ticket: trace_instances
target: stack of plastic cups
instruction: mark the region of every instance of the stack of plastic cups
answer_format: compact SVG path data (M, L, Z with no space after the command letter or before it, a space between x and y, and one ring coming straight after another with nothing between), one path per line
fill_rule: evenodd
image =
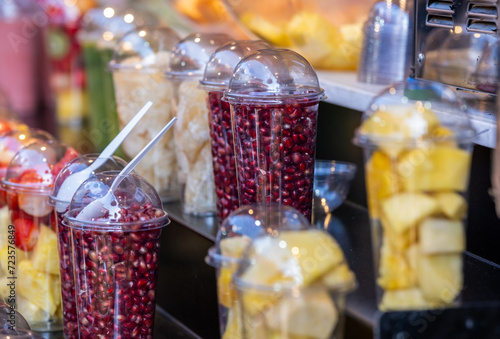
M170 121L174 114L170 98L173 94L172 84L163 76L168 64L171 49L181 40L171 28L155 26L143 26L126 34L116 45L109 67L113 74L114 84L120 128L124 127L135 115L147 101L152 101L153 105L147 113L147 118L131 132L122 144L123 151L129 158L133 158L160 130L165 125ZM160 194L162 201L166 202L178 200L179 194L177 175L177 165L173 135L169 133L163 137L136 167L135 171L151 183Z
M75 291L75 283L73 265L73 251L71 239L71 229L62 223L64 216L67 212L73 195L79 186L87 179L95 175L95 173L113 170L121 170L126 166L126 162L118 157L108 158L98 158L98 154L90 154L78 157L69 162L60 172L55 180L53 189L48 202L55 208L58 240L58 245L60 265L62 303L63 325L63 331L66 339L74 339L79 338L76 300ZM74 174L83 171L96 162L97 161L102 164L87 176L81 177L71 176Z
M174 114L178 119L174 127L174 136L178 169L178 178L181 188L181 194L180 199L183 213L198 216L208 216L216 213L216 202L213 173L211 140L208 118L209 114L206 102L206 92L198 87L209 58L218 47L232 39L228 35L222 34L190 34L179 42L172 50L166 75L174 86L173 95L171 99L174 106Z
M320 87L316 73L309 63L301 56L293 51L282 49L264 49L251 54L241 60L235 68L223 100L230 102L234 135L240 206L258 202L261 203L276 202L291 206L300 211L310 221L312 213L314 170L317 126L317 116L319 103L324 97L324 92Z
M49 203L49 195L52 189L55 178L63 167L78 155L74 149L63 144L50 141L38 141L21 148L11 161L5 177L2 181L2 187L6 192L7 204L9 211L10 221L7 232L8 246L3 247L1 255L5 258L15 255L15 263L8 266L4 267L5 274L1 279L0 286L5 286L15 276L15 305L18 311L22 313L34 331L45 332L58 331L62 330L62 316L58 253L55 214ZM1 263L7 265L7 258Z
M209 121L212 151L213 168L219 223L221 224L228 215L239 206L237 187L236 167L234 153L233 133L232 129L230 107L228 102L222 101L223 91L227 89L231 75L237 63L245 56L260 49L271 48L269 44L259 40L252 41L246 40L228 42L218 48L212 55L206 66L203 78L200 82L200 87L207 92L207 102L209 113Z
M424 309L447 307L459 301L464 282L463 271L463 252L466 248L465 223L467 208L467 191L475 132L471 127L466 111L466 107L450 88L440 84L424 81L412 80L391 86L374 99L369 108L364 114L362 125L356 131L354 142L364 148L368 204L371 222L377 289L377 300L379 309L385 311Z
M71 238L74 257L73 266L75 281L76 299L79 333L81 339L104 337L126 338L139 337L152 337L153 333L159 263L160 238L162 229L170 222L156 190L143 178L134 174L126 175L112 193L113 203L96 206L93 202L104 197L109 191L112 183L120 172L117 171L100 172L82 184L75 193L62 223L66 227L71 228Z

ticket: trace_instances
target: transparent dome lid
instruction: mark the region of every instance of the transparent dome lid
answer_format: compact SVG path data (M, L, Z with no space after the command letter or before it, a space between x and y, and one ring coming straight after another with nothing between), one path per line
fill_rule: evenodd
M38 193L49 194L52 190L53 183L60 170L70 161L79 155L74 148L59 142L50 140L46 141L39 140L22 147L14 156L10 162L4 179L2 179L2 186L8 190L14 190L25 191L31 193Z
M119 175L120 171L108 171L97 173L82 183L76 191L71 200L66 218L70 227L90 227L95 226L102 230L108 230L112 231L118 229L132 231L158 228L164 226L169 222L167 214L163 209L160 197L154 187L142 177L132 173L124 176L116 188L111 190L113 183ZM141 225L140 230L137 225Z
M217 233L214 246L209 249L208 255L206 261L211 265L216 267L220 266L223 262L238 262L247 246L248 246L253 238L264 235L269 236L276 236L281 229L300 230L308 229L312 227L302 214L293 207L276 203L268 204L255 204L242 206L234 211L224 220Z
M239 62L246 56L258 50L273 48L270 44L261 40L239 40L226 43L218 48L210 57L209 61L206 65L203 78L200 82L200 87L206 90L217 90L221 91L227 89L231 77L234 69Z
M100 48L112 48L118 40L131 30L144 25L154 25L159 23L158 17L144 10L138 9L129 5L127 6L101 7L88 10L82 17L82 26L78 34L79 40L84 43L88 43L92 42L97 44Z
M96 173L115 170L120 171L127 165L126 161L116 156L109 158L99 158L99 154L87 154L78 157L72 160L65 165L59 173L55 180L52 192L50 195L50 203L57 208L59 212L65 211L69 205L74 194L81 184L90 177L95 176Z
M201 33L192 33L177 43L177 45L172 49L169 62L169 66L166 75L170 78L178 79L191 78L202 78L207 63L212 55L218 47L232 39L231 37L225 34Z
M297 100L321 100L325 97L324 90L320 87L318 78L316 72L306 59L297 53L286 49L262 49L245 57L236 65L229 83L228 89L224 95L224 99L230 102L234 102L250 98L252 101L271 102L275 102L282 98L293 98Z
M168 27L162 26L142 26L124 35L117 43L114 48L113 56L108 67L112 70L151 70L155 71L167 69L171 49L178 43L180 39L177 33Z
M467 107L454 91L447 86L434 82L410 79L408 81L391 85L374 98L368 109L364 112L361 126L355 131L354 143L360 146L374 146L386 143L411 146L425 140L442 142L448 140L452 140L464 142L470 142L475 136L475 130L471 127L467 112Z

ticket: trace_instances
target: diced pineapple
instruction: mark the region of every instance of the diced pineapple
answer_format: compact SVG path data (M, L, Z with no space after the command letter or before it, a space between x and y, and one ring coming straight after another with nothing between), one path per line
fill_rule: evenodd
M428 218L420 223L419 228L420 251L424 254L457 253L459 253L465 250L465 233L462 221L458 220L452 220L433 218Z
M417 266L417 279L423 295L425 299L434 302L440 302L448 304L454 301L462 289L463 283L463 275L462 268L463 264L462 257L462 253L456 254L421 255L418 259Z
M60 284L60 280L58 276L42 272L34 268L32 262L29 260L24 260L19 263L17 269L17 276L21 278L17 280L17 291L20 296L26 299L47 312L51 315L55 314L57 307L61 304Z
M431 137L434 139L432 140L442 146L454 147L458 146L457 145L454 139L455 134L453 131L446 127L442 126L438 126L433 130L431 132Z
M419 244L417 243L413 243L406 251L406 261L408 262L410 269L414 272L416 272L418 259L420 255Z
M17 309L24 317L27 321L31 324L38 322L45 322L49 320L50 314L44 310L37 306L31 302L19 296L16 299L16 303Z
M333 289L338 288L344 286L353 286L355 283L355 275L350 269L346 262L338 265L324 275L319 278L317 282L313 283L316 284Z
M249 244L251 240L251 238L247 236L243 235L241 236L222 239L219 244L221 250L221 254L224 256L234 258L240 258L243 252Z
M229 310L228 312L227 319L227 323L226 327L222 336L222 339L241 339L242 337L242 331L239 308L235 306L235 308Z
M405 153L399 160L398 169L404 189L411 192L425 191L429 192L450 191L457 191L464 192L467 188L471 159L471 155L469 152L456 148L436 145L435 147L414 149Z
M234 274L237 267L235 263L234 265L225 265L221 267L217 282L218 294L219 303L225 307L229 308L233 307L234 303L236 299L236 293L232 281L233 274Z
M248 12L241 15L241 19L242 23L246 26L252 31L259 36L269 41L275 45L279 46L284 47L290 46L290 40L285 30L286 27L282 27L280 24L273 23L261 16Z
M417 227L415 226L410 227L409 229L401 233L396 232L390 225L385 216L384 213L381 213L380 221L383 229L384 235L384 239L391 248L395 251L402 252L406 250L409 246L417 241Z
M11 262L9 264L9 247L10 246L6 245L0 249L0 266L4 272L9 272L9 267L10 265L11 269L16 267L18 262L19 262L28 258L28 252L22 250L17 247L15 247L15 254L11 253L10 255L14 258L10 258ZM11 251L12 253L12 249L11 247Z
M402 194L395 195L382 201L381 207L389 226L396 232L401 234L417 224L420 221L438 211L439 206L435 199L425 194L417 193L400 193Z
M58 247L58 243L57 234L53 230L46 226L42 224L40 227L40 232L38 240L33 250L31 257L32 262L35 269L52 274L59 275L60 266L59 262Z
M437 201L440 207L441 212L447 217L454 220L462 219L467 211L467 203L465 199L462 195L452 192L438 192L433 195Z
M379 276L377 280L378 285L387 290L400 289L415 286L416 281L415 272L409 265L403 253L393 251L384 241L380 251Z
M325 290L317 289L301 294L298 296L288 295L268 310L265 314L266 322L269 329L295 336L303 336L313 338L328 338L334 330L339 318L338 311L335 306L330 295Z
M440 305L437 303L428 301L424 298L422 293L420 289L416 288L410 288L406 289L402 289L385 291L384 292L382 299L379 305L379 309L383 311L392 311L417 309L430 309L438 307Z

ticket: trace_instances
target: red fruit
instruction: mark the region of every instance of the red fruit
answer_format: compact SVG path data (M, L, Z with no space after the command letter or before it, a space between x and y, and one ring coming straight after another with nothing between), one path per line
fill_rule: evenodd
M30 168L32 169L28 169L16 178L11 180L12 181L18 183L26 184L33 183L42 183L43 179L34 168Z
M18 196L16 192L12 191L7 191L6 194L6 201L8 206L11 211L15 211L19 210L18 200Z
M56 177L63 167L69 162L80 155L78 153L73 147L68 147L63 157L58 163L53 166L51 171L54 177Z
M50 212L50 226L52 230L57 233L57 218L56 213L54 210L51 214Z
M15 229L15 243L17 247L25 251L29 251L33 249L38 239L39 235L39 231L38 226L32 220L23 218L19 218L15 220L13 224Z

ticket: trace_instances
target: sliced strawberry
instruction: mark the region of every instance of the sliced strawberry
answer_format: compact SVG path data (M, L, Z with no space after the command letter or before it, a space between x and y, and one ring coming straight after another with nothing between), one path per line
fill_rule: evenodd
M6 194L6 201L8 206L11 211L14 211L19 210L18 197L17 193L14 191L7 191Z
M15 242L16 246L25 251L31 251L35 246L39 236L39 230L38 226L32 220L25 218L19 218L15 220L13 224L15 229Z
M43 183L43 179L34 168L31 168L26 170L20 175L16 178L11 179L11 181L18 183L26 184L35 183Z
M56 177L63 167L69 162L80 155L78 153L73 147L68 147L63 157L58 163L53 166L51 171L52 171L53 176Z

